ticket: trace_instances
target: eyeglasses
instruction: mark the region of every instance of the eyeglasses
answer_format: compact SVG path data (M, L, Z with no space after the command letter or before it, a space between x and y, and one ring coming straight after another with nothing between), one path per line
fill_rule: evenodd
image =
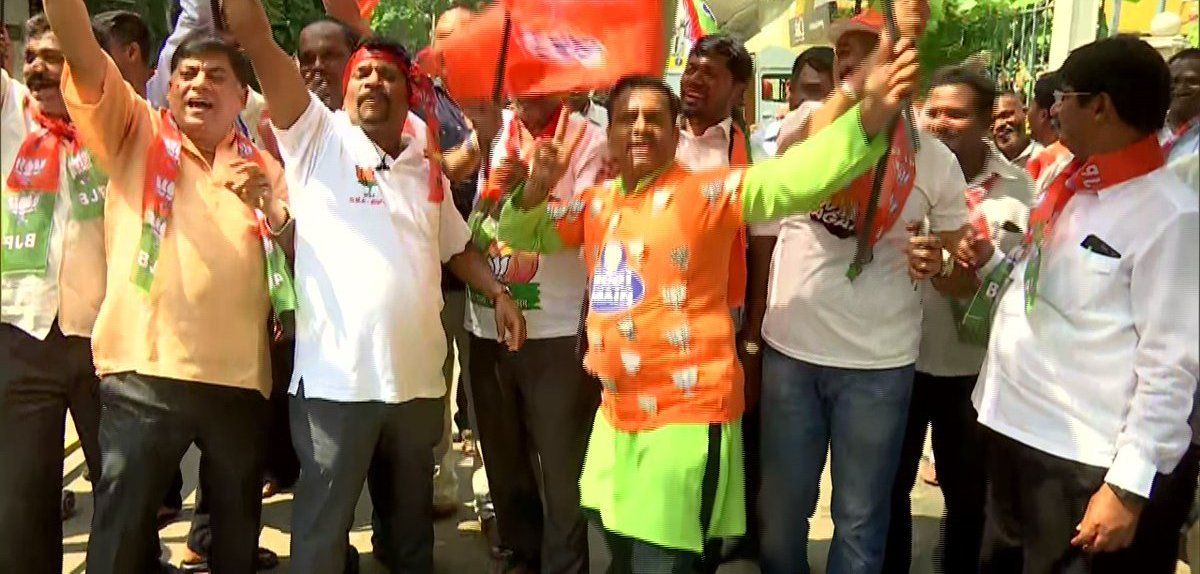
M1070 91L1065 91L1055 90L1053 93L1054 101L1055 105L1061 105L1064 99L1071 96L1089 96L1094 94L1090 92Z

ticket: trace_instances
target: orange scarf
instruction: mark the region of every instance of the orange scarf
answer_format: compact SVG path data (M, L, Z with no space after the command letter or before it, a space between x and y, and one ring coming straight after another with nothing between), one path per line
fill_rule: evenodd
M979 208L986 195L991 191L999 177L999 174L992 173L981 185L969 187L965 190L966 202L969 213L969 219L972 226L980 237L991 240L991 231L986 218Z
M1088 193L1095 194L1102 190L1149 173L1165 165L1165 156L1156 136L1150 135L1127 147L1114 152L1093 156L1084 160L1075 159L1050 181L1046 189L1031 212L1027 241L1041 242L1050 235L1053 225L1069 200L1077 193Z
M38 106L28 105L25 108L30 110L34 121L40 129L33 130L26 137L19 148L14 165L7 180L8 187L14 192L37 191L45 193L56 193L59 191L61 155L65 146L69 157L75 157L82 149L78 141L75 128L68 119L56 118L45 115Z
M161 124L159 136L148 150L143 191L143 228L139 243L139 252L131 280L144 292L150 293L162 244L171 216L181 161L182 135L170 112L163 108L160 112ZM285 312L296 310L296 299L293 282L284 254L274 243L264 214L257 207L254 212L256 218L258 235L263 247L268 293L277 320ZM248 136L235 128L233 143L240 157L253 163L265 171L266 163L261 151L255 147Z
M871 235L866 239L872 247L898 220L915 183L916 171L916 153L907 128L903 122L897 122L888 159L889 163L882 186ZM812 219L819 221L838 237L847 238L855 235L858 226L865 223L859 220L866 216L876 170L872 168L835 195L815 213L811 214Z

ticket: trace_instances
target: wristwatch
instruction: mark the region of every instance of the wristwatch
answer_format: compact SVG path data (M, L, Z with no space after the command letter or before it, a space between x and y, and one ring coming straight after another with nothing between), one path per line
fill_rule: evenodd
M952 274L954 266L953 263L953 258L951 254L947 249L943 248L942 251L942 264L938 275L943 278L947 278Z
M761 344L755 341L747 340L743 342L742 349L748 356L756 356L760 354L761 350Z

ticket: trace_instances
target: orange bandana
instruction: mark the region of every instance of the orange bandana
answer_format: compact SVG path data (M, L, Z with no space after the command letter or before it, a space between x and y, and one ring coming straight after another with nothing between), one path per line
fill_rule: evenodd
M27 105L39 129L31 131L21 144L13 167L7 180L7 185L13 192L36 191L47 193L57 193L59 189L61 155L64 145L67 149L69 158L76 156L82 149L78 142L75 128L68 119L55 118L45 115L37 106Z

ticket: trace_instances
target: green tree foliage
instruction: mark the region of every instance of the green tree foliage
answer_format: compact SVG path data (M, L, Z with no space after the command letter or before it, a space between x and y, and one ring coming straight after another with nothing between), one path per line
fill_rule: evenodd
M310 23L324 16L325 12L322 0L261 0L265 10L272 24L273 35L278 44L289 53L295 53L298 40L299 32Z
M1002 86L1024 88L1041 72L1049 49L1052 10L1047 9L1051 0L930 0L930 18L926 31L918 44L922 73L926 81L933 72L946 65L970 62L985 68ZM870 5L878 8L883 0L871 0ZM849 13L839 13L836 17L846 17Z
M454 5L465 5L473 9L477 9L487 2L483 0L381 0L374 13L371 25L375 33L389 37L401 42L414 53L429 45L431 30L437 16Z

